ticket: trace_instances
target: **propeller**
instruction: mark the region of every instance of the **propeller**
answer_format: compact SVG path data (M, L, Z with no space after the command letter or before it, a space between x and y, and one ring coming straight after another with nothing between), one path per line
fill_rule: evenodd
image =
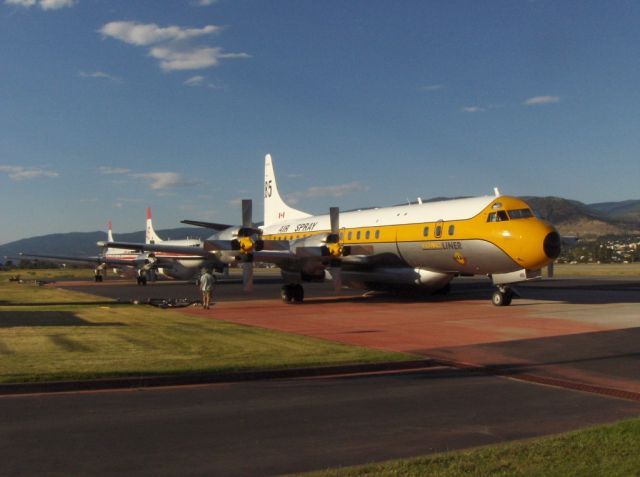
M242 199L242 226L237 233L237 240L236 244L238 250L245 254L249 254L256 250L262 250L263 242L255 237L262 232L258 229L253 227L252 216L252 199Z
M340 242L339 227L339 207L330 207L330 222L331 232L327 237L325 243L331 257L329 268L329 272L332 277L335 291L339 292L342 287L341 265L338 259L343 253L343 248Z
M260 232L253 228L252 215L252 199L242 199L242 227L238 232L238 239L239 249L242 254L243 261L241 265L243 281L243 287L244 291L249 292L253 290L253 274L254 270L253 263L253 251L257 249L257 245L258 241L254 239L255 233Z

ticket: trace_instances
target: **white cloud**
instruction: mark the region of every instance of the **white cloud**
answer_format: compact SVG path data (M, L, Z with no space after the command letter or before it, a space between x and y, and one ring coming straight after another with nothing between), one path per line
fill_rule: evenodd
M5 4L9 5L13 5L25 7L29 8L37 4L37 0L5 0Z
M313 186L304 191L295 192L287 196L287 200L292 204L296 204L300 199L305 198L330 197L342 197L354 193L368 190L368 187L358 181L353 181L353 182L342 184L326 186Z
M55 10L60 9L66 7L71 7L76 3L75 0L5 0L5 4L19 6L27 8L37 5L43 10Z
M123 168L104 166L99 167L100 174L105 175L121 175L140 180L147 183L150 189L155 190L160 190L177 187L187 187L199 185L200 181L185 179L179 172L148 172L142 173L134 172L127 168Z
M183 41L200 36L213 34L220 31L222 28L214 25L208 25L202 28L184 28L176 26L161 27L153 23L149 24L144 24L128 21L115 21L106 24L98 31L105 36L114 38L129 44L140 46L146 46L168 41Z
M477 106L469 106L467 107L463 107L462 110L463 112L472 113L485 112L486 110L487 109Z
M186 180L180 173L172 172L150 172L146 173L135 173L131 174L132 177L140 179L148 183L149 187L154 190L159 190L168 188L193 186L199 184L199 181Z
M214 4L217 3L217 0L197 0L195 3L195 5L200 7L209 6Z
M203 76L197 75L185 80L183 84L187 86L191 86L193 87L198 86L202 86L206 78Z
M530 98L526 99L522 104L527 106L548 104L560 102L560 97L556 96L537 96Z
M40 0L40 7L44 10L53 10L73 6L76 0Z
M80 71L79 73L79 77L86 78L107 79L118 83L122 82L122 79L118 77L109 74L101 71L88 72Z
M99 169L100 173L104 175L125 174L129 173L132 171L129 169L123 168L119 168L107 166L101 166Z
M0 172L3 172L7 174L9 178L15 181L29 180L44 177L54 178L60 175L56 172L38 168L28 168L20 166L0 165Z
M165 71L194 70L215 67L219 65L221 59L250 58L247 53L225 53L221 47L201 46L195 46L190 43L192 39L217 33L222 30L222 26L208 25L202 28L185 28L177 26L161 27L155 24L144 24L128 21L116 21L105 24L98 32L104 36L113 38L135 46L151 47L148 52L149 56L159 60L161 68Z
M224 89L224 86L213 82L208 82L206 77L199 75L191 77L184 81L183 84L190 87L204 87L212 89Z
M171 45L162 47L155 47L150 50L149 55L159 60L161 68L165 71L186 70L203 69L213 67L219 65L219 59L224 58L229 56L222 53L222 49L217 47L199 47L188 49L175 48Z

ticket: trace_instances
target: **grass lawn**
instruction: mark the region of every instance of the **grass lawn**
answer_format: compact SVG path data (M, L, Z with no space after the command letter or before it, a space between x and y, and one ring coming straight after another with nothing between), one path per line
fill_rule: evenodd
M395 361L416 358L408 355L388 353L293 335L226 323L187 315L174 310L163 310L143 305L109 305L71 304L75 301L97 300L94 296L46 287L0 281L0 382L4 383L181 373L267 370L356 363ZM37 306L37 302L69 302L69 304ZM32 301L35 306L11 306L11 303Z
M106 299L83 293L66 290L61 290L46 286L41 286L34 283L38 280L54 280L57 278L73 278L77 274L67 275L70 271L64 270L22 270L19 272L0 272L0 306L29 303L64 302L74 303L79 302L106 301ZM23 283L13 282L8 279L15 275L19 275Z
M514 476L613 476L640 476L640 419L635 419L555 436L484 447L464 451L436 454L431 456L310 473L305 477L380 477L384 476L403 477Z
M556 264L554 268L554 273L556 277L579 277L583 276L596 277L636 277L640 278L640 263L630 263L628 264Z

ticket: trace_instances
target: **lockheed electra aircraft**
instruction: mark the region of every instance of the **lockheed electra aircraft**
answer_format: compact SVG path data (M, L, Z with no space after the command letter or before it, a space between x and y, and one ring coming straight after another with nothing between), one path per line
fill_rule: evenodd
M202 249L190 251L208 256L214 255L224 263L242 262L245 288L250 289L253 281L252 265L254 261L273 263L280 267L284 283L281 294L285 302L301 302L304 298L303 282L332 278L337 289L345 287L373 290L398 290L417 289L432 293L447 293L453 278L460 276L482 275L490 277L497 288L491 299L496 306L509 305L514 295L511 285L541 277L541 269L554 261L560 253L561 242L559 234L550 224L535 217L528 205L520 199L502 195L496 190L495 195L397 206L339 213L338 208L331 208L330 214L312 215L288 206L279 194L271 156L267 154L265 162L264 203L264 225L259 228L254 227L251 220L251 201L243 201L243 225L221 230L206 240ZM181 251L177 247L163 248L161 244L145 250ZM221 225L190 221L183 222L214 228ZM121 245L112 243L100 244L111 247Z

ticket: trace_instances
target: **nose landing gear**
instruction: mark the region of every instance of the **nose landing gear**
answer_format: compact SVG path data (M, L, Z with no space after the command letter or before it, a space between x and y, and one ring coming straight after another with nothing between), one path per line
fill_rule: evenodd
M494 291L492 297L492 303L496 306L509 306L515 294L513 290L509 286L499 285L497 290Z

